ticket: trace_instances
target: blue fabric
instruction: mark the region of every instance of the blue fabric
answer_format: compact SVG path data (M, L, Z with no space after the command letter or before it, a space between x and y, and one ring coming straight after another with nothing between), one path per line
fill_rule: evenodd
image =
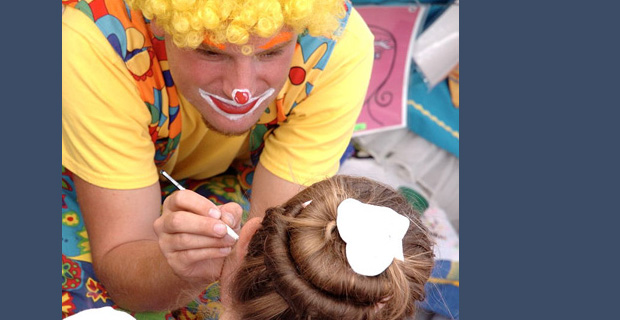
M427 283L425 286L427 296L425 301L420 306L421 308L441 315L449 319L459 319L459 287L447 284L443 284Z
M459 109L455 107L452 102L447 80L443 81L438 84L430 91L421 74L412 66L408 88L407 117L407 127L412 131L441 148L459 157Z
M341 158L339 162L341 166L348 158L349 158L355 154L355 148L353 142L351 141L347 147Z
M419 304L420 308L439 314L450 319L459 319L459 262L444 260L437 260L431 274L431 277L425 286L426 298L423 302Z

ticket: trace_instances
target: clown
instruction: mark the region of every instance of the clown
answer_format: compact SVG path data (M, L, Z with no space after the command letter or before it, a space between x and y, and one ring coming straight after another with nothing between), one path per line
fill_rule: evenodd
M136 316L160 319L217 318L220 309L217 285L224 259L236 242L226 234L226 225L238 231L246 218L263 216L266 208L281 204L306 186L337 173L340 159L350 140L368 86L373 58L373 35L348 0L69 0L63 1L62 112L63 218L63 230L63 285L63 302L63 317L85 309L108 306L124 309ZM164 169L187 189L175 192L158 173Z

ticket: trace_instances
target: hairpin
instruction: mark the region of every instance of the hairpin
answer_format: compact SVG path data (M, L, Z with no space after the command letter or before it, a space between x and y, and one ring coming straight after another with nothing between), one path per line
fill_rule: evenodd
M336 224L340 237L346 242L346 255L348 263L356 273L366 276L375 276L381 273L389 267L395 258L404 262L402 240L408 229L410 223L409 219L390 208L363 203L355 199L347 198L338 205Z

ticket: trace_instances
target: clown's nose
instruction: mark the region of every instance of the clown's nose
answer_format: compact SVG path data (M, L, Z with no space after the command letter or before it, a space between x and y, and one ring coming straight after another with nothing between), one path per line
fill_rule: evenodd
M249 92L245 91L237 91L234 95L234 101L240 104L245 104L249 101L250 97Z

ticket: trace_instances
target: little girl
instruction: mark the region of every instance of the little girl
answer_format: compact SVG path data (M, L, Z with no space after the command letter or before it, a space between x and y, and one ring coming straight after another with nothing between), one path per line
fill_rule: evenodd
M268 209L263 220L251 219L244 226L234 252L224 266L221 281L222 299L225 309L221 319L323 319L347 320L360 319L404 319L412 317L416 310L415 302L425 298L424 286L430 275L434 260L431 242L426 230L410 203L396 191L375 181L365 178L339 175L314 184L305 189L281 206Z

